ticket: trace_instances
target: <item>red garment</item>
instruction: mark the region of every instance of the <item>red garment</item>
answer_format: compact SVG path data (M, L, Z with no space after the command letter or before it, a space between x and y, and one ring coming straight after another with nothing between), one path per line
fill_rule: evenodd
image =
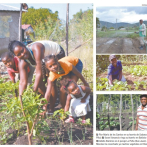
M19 73L18 62L19 62L19 58L15 56L14 58L14 62L15 64L16 70L15 70L11 68L7 68L7 71L11 80L14 80L15 78L15 73ZM30 68L28 66L27 68L28 74L30 72Z

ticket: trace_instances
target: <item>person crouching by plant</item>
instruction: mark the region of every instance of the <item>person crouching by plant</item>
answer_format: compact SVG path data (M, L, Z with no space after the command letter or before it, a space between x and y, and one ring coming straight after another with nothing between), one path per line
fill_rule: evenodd
M117 80L125 82L126 80L122 74L122 65L120 60L117 60L116 56L113 54L112 53L109 57L110 65L108 67L108 74L107 79L108 77L109 83L110 85L114 85L112 84L114 79L118 79Z
M89 87L80 85L77 85L77 83L69 79L65 79L64 77L64 79L60 81L60 83L64 88L64 89L68 95L67 96L66 104L64 110L65 112L68 111L70 112L69 118L64 121L67 123L74 122L74 117L81 117L82 119L82 123L86 123L85 119L86 119L87 112L90 111L91 111L89 103L90 95L90 93L91 91Z
M46 100L49 102L51 95L52 88L54 85L54 81L60 77L65 78L69 78L76 82L78 82L79 77L84 84L84 85L89 87L89 85L86 81L84 77L83 77L81 73L83 68L83 64L82 64L81 60L75 57L69 57L71 56L64 57L59 60L58 59L55 55L49 55L44 58L45 64L47 69L50 71L48 80L46 81L48 82L47 89L45 95ZM64 109L66 101L66 93L63 87L64 86L61 86L60 91L60 102L63 109ZM44 110L48 109L47 108L47 105L44 105ZM52 107L54 107L53 105Z
M4 64L7 68L7 71L12 82L15 83L19 80L20 75L19 74L19 58L15 56L13 56L10 52L6 52L1 55L1 59ZM27 71L29 74L30 70L29 67L27 67ZM17 93L15 90L16 95L17 97Z

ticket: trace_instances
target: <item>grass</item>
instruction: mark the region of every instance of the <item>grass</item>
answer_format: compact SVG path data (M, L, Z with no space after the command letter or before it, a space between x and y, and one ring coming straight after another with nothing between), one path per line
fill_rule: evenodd
M116 32L116 30L112 30L112 31L109 30L105 32L103 31L99 31L96 33L96 37L107 37L114 38L119 37L126 38L124 37L135 39L133 38L137 38L139 35L133 32L137 31L139 30L130 30L126 31L125 29L125 31L121 30L117 30Z

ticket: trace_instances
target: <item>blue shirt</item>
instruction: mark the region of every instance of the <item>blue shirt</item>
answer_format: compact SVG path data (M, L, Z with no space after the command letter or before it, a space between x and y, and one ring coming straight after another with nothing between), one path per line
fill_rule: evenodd
M114 77L112 78L117 77L118 77L120 71L122 71L122 65L120 60L117 60L117 65L115 68L111 63L108 67L108 76L111 75Z

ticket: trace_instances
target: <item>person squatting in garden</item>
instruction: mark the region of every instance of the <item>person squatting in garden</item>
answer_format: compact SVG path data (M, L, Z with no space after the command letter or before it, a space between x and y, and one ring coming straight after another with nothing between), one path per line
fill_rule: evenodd
M80 59L79 59L75 57L68 56L63 58L59 60L57 58L55 55L48 55L50 56L46 56L44 59L46 67L50 72L49 75L47 82L48 82L47 89L45 95L46 100L49 101L51 96L51 93L54 81L59 78L61 77L63 78L67 78L71 79L76 82L78 82L79 77L84 84L84 85L89 87L89 85L84 78L81 73L83 68L83 64ZM66 101L66 93L63 87L64 86L61 86L60 91L60 103L63 109L64 109ZM44 105L44 109L47 110L47 105Z
M142 19L140 19L139 22L140 23L139 30L138 32L133 32L139 34L140 40L140 45L139 49L143 50L144 45L145 43L144 38L146 35L146 25L144 24Z
M64 110L65 112L68 111L70 112L69 118L64 121L67 123L74 122L74 118L72 117L81 117L82 119L82 123L83 123L87 122L85 121L86 117L88 111L91 111L89 104L90 94L91 91L89 87L85 86L79 85L73 81L69 79L65 79L64 77L64 79L60 81L60 83L68 95L67 96L66 104Z
M147 131L147 95L145 94L143 95L141 95L140 98L141 105L138 107L137 112L136 126L135 130Z
M9 43L8 49L16 56L20 59L20 77L19 92L19 96L21 96L25 88L27 87L28 79L29 78L25 69L29 64L30 72L31 73L30 75L32 80L34 71L35 69L36 73L35 80L34 84L33 89L36 93L37 90L44 98L46 88L45 87L45 83L43 80L44 73L42 71L42 65L44 61L44 57L51 54L57 55L57 56L59 59L65 56L65 53L62 47L58 44L54 42L45 40L43 41L37 41L30 44L26 46L22 43L18 41L14 40ZM56 89L55 84L56 86L55 82L53 87L52 85L52 97L50 102L52 103L54 103L50 105L54 105L56 98ZM32 82L31 80L30 84Z
M109 57L110 65L108 67L108 74L107 79L108 77L109 83L110 85L114 85L112 83L114 79L118 79L117 80L125 82L126 80L122 74L122 65L120 60L117 60L116 56L113 54L112 53Z
M6 52L1 55L1 59L4 64L7 68L7 71L12 82L14 83L18 81L20 77L19 72L20 71L19 68L19 58L15 56L13 56L10 52ZM27 74L31 73L30 72L29 66L27 66L26 71ZM17 97L17 92L15 89L15 91Z

